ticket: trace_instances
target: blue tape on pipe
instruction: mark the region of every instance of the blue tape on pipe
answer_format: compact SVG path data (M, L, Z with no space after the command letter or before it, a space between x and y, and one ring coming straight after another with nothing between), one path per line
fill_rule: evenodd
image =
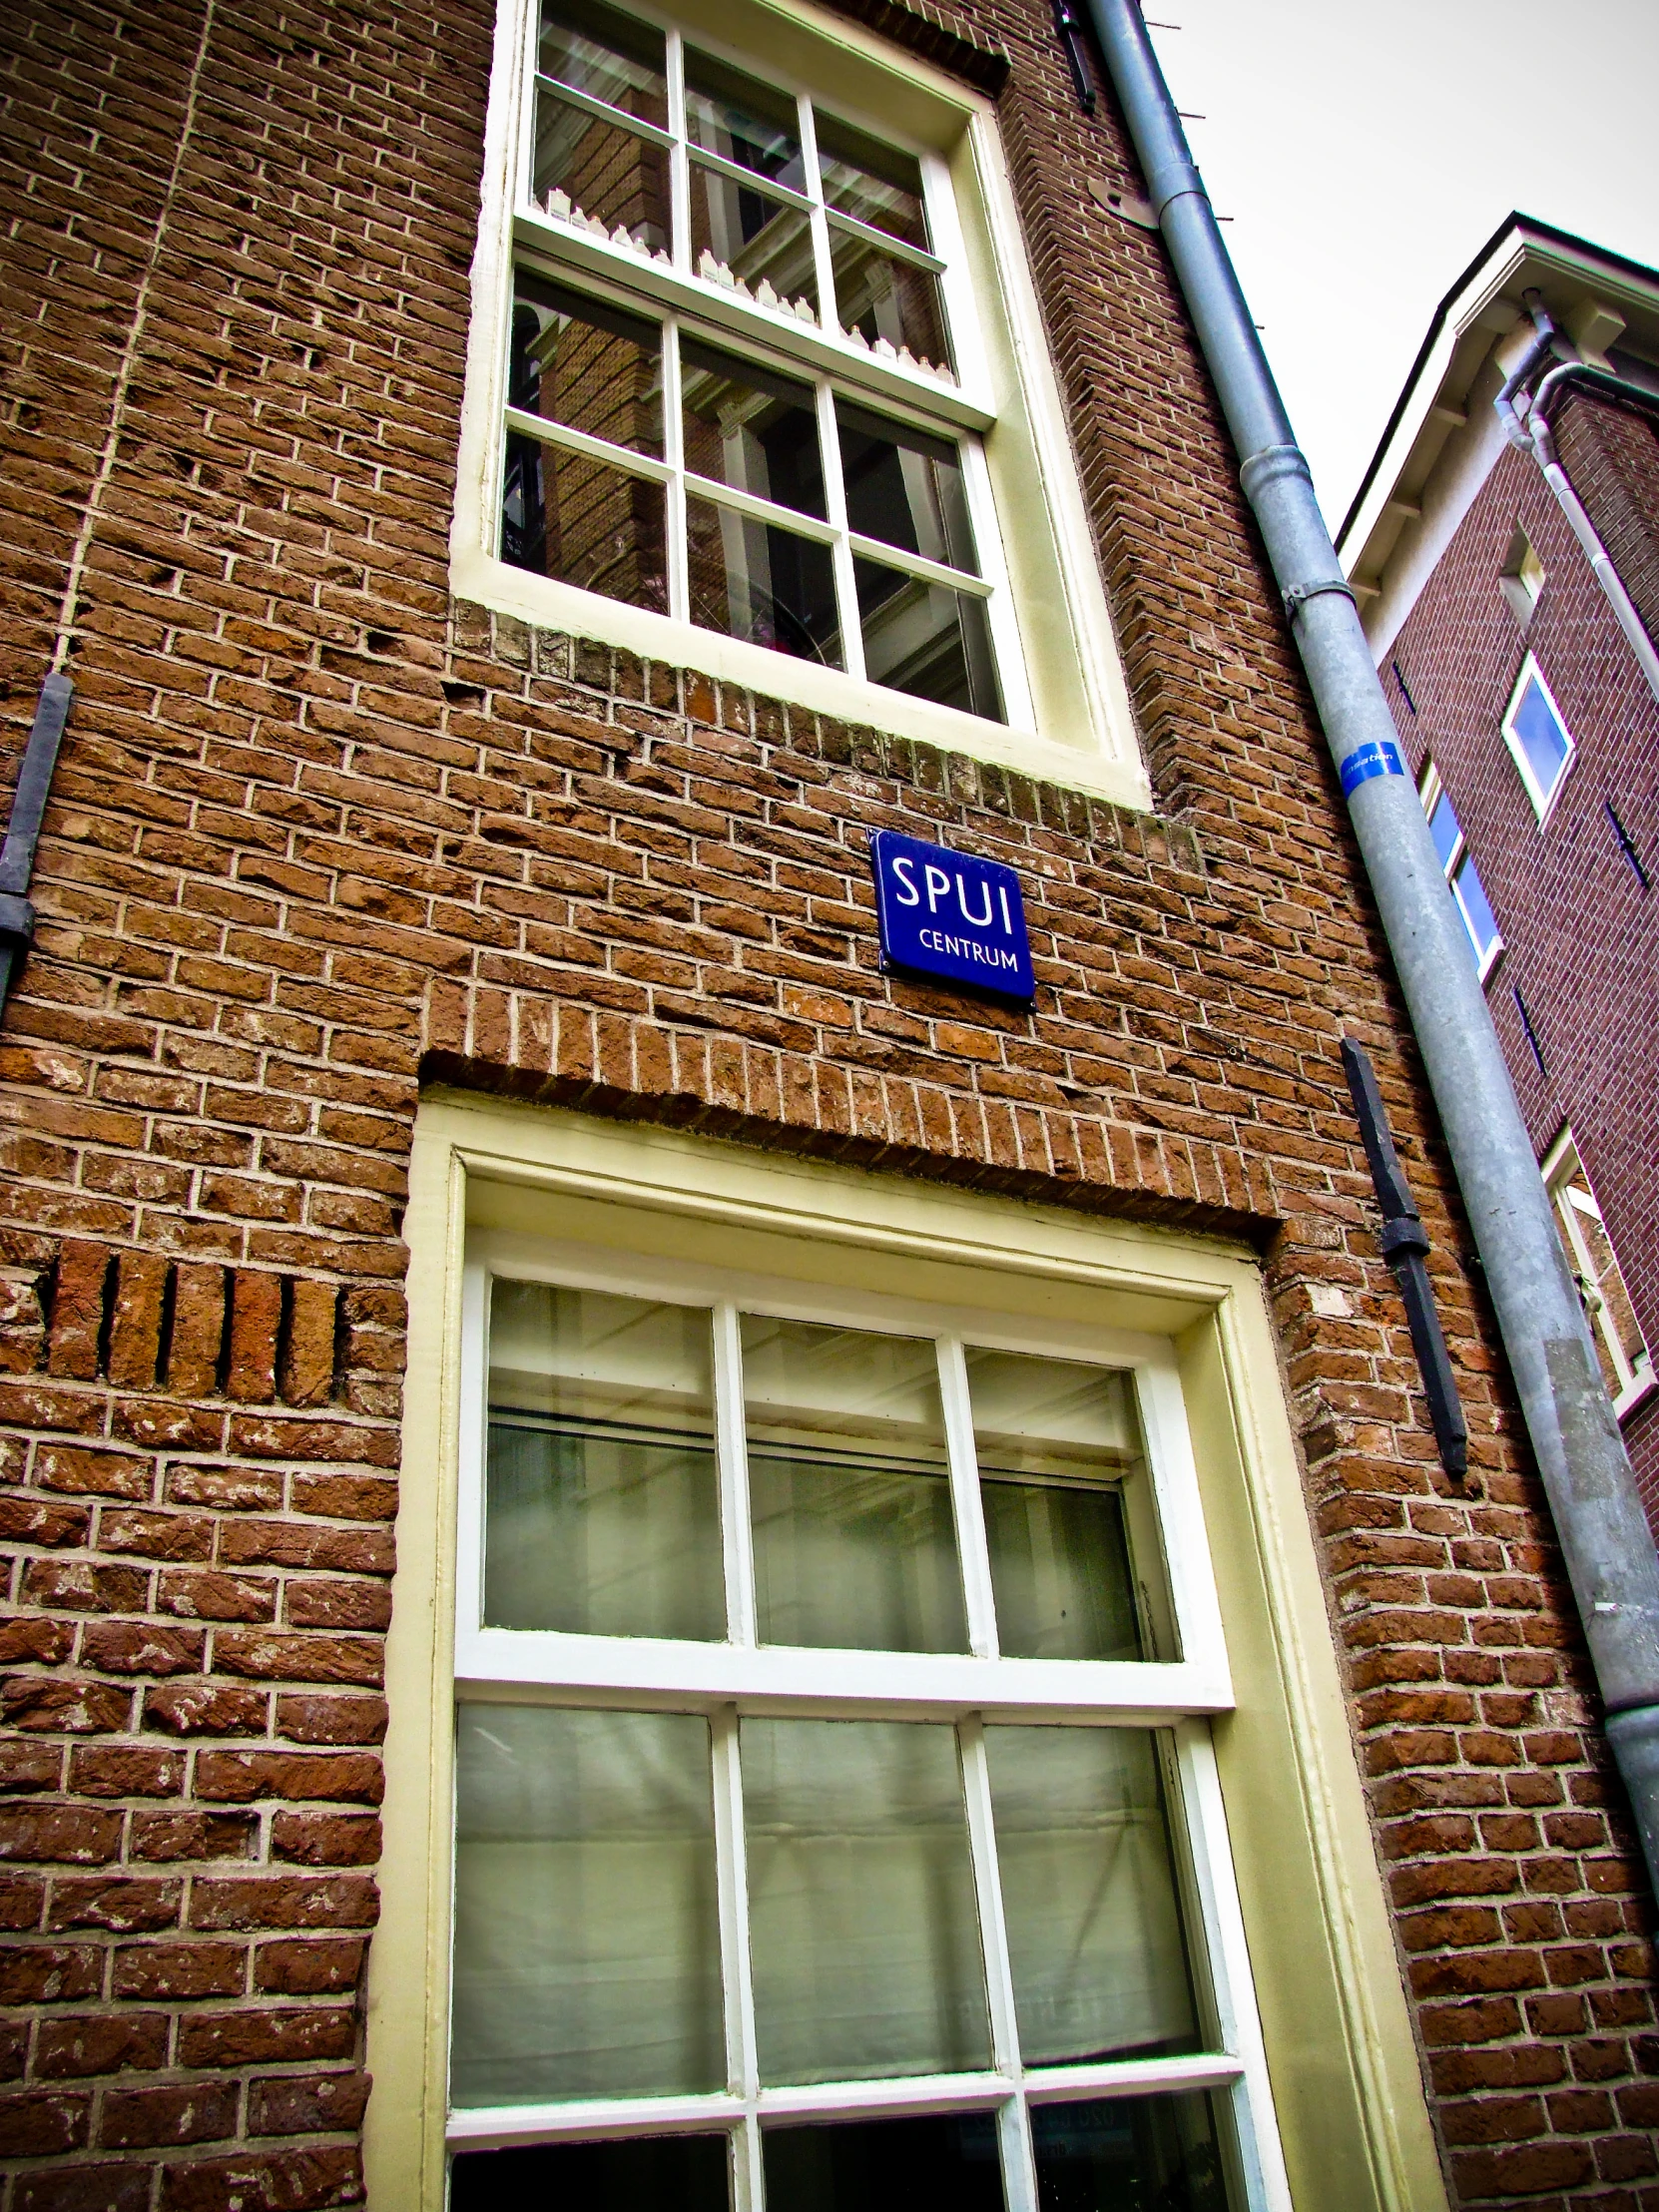
M1406 772L1397 746L1390 742L1368 741L1357 748L1341 764L1341 783L1344 796L1349 798L1361 784L1375 777L1389 775L1404 777Z

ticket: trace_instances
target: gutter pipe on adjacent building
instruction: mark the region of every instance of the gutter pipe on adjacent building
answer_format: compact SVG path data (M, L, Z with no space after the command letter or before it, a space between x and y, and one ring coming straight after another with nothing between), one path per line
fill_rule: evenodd
M1654 414L1654 395L1610 372L1575 359L1561 359L1541 377L1524 417L1515 402L1549 352L1561 350L1561 341L1536 292L1524 294L1538 337L1523 361L1505 383L1494 404L1510 442L1532 454L1586 556L1655 699L1659 702L1659 656L1629 593L1558 458L1547 411L1559 391L1570 383L1601 391L1618 402L1637 405L1644 414Z
M1551 1509L1607 1716L1607 1736L1631 1800L1651 1880L1659 1891L1659 1561L1487 1005L1358 616L1270 368L1135 0L1084 0L1241 461L1241 482L1260 527L1347 801L1438 1110Z

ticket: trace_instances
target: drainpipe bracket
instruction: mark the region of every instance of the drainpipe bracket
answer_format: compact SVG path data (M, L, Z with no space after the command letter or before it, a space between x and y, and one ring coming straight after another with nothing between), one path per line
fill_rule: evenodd
M1357 594L1348 583L1340 579L1331 579L1305 584L1293 585L1285 589L1282 596L1287 618L1294 623L1304 604L1319 596L1329 594L1341 594L1358 608Z

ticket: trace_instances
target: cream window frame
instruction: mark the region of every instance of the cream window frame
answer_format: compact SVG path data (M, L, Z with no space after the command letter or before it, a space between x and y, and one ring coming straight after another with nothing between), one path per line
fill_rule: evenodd
M444 2201L454 1678L466 1245L469 1230L602 1246L610 1266L710 1266L787 1278L816 1309L849 1296L865 1312L872 1272L886 1297L973 1309L975 1343L992 1327L1048 1345L1075 1323L1100 1351L1127 1332L1154 1367L1178 1379L1226 1631L1233 1709L1175 1726L1182 1803L1204 1836L1230 1838L1238 1909L1222 1895L1198 1901L1227 1987L1254 1992L1287 2181L1262 2171L1267 2203L1318 2212L1335 2200L1356 2212L1439 2212L1445 2201L1384 1898L1358 1778L1258 1264L1230 1245L757 1153L676 1133L438 1094L422 1103L411 1166L409 1391L388 1675L390 1709L381 1922L369 1956L368 2057L374 2080L364 2139L373 2212L438 2212ZM1249 2038L1237 2017L1223 2029L1242 2072ZM1169 1728L1170 1708L1154 1700L1146 1719ZM985 2083L979 2101L993 2105L1007 2090Z
M683 0L671 20L700 47L787 87L809 88L838 115L916 154L922 165L957 358L955 386L749 302L683 269L666 267L546 216L526 196L536 0L503 0L497 16L450 550L452 592L544 628L568 631L801 705L1147 810L1152 801L992 104L923 62L802 0ZM496 553L513 265L518 258L566 280L646 299L795 367L829 371L879 410L964 436L961 445L1007 722L999 724L508 566ZM633 12L665 23L647 0Z
M1493 935L1483 948L1479 942L1459 880L1466 865L1473 873L1490 912L1490 903L1459 818L1457 831L1449 853L1441 865L1444 877L1474 954L1479 982L1484 984L1506 947L1493 912ZM1442 800L1451 805L1436 767L1430 760L1419 783L1419 799L1425 819L1432 829L1434 813Z
M1612 1399L1614 1413L1621 1421L1647 1399L1659 1383L1651 1350L1644 1342L1638 1358L1630 1361L1608 1312L1602 1286L1607 1279L1598 1267L1578 1216L1581 1203L1567 1189L1575 1179L1589 1197L1593 1218L1606 1242L1624 1299L1629 1300L1628 1287L1570 1126L1565 1125L1547 1153L1541 1168L1573 1275L1578 1284L1593 1334L1598 1338L1621 1384Z

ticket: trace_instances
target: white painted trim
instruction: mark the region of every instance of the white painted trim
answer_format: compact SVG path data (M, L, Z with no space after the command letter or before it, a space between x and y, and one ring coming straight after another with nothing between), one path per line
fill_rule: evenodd
M1537 818L1539 831L1542 835L1577 759L1578 746L1532 651L1527 651L1500 721L1501 734ZM1535 681L1566 743L1566 751L1556 776L1547 792L1540 786L1514 729L1514 717L1526 689Z

